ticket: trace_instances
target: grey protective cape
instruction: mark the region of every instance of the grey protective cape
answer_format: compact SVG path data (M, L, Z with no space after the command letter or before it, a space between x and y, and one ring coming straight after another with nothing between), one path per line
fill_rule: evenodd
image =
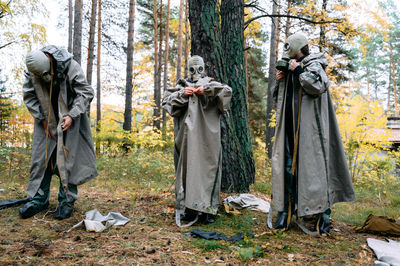
M176 209L182 211L188 208L205 213L215 214L218 210L220 193L221 171L221 149L220 116L227 111L231 99L232 91L230 87L215 81L208 77L202 78L194 84L190 84L190 80L180 80L177 86L168 90L165 95L162 102L162 106L169 114L175 118L175 159L176 183L175 187L176 197ZM204 95L185 95L184 90L188 86L204 86Z
M335 112L328 88L329 82L325 69L328 63L324 55L319 53L307 56L302 61L304 72L300 74L298 80L303 91L302 97L298 155L297 172L298 216L300 217L324 212L336 202L354 201L355 197L352 183L336 118ZM284 211L284 177L285 119L286 91L288 84L288 77L280 81L274 93L277 97L276 118L276 125L272 153L272 189L274 208L279 211ZM298 112L299 94L294 93L293 107L294 113L293 117L297 120ZM293 85L297 81L293 80Z
M60 91L58 101L59 114L55 114L50 104L49 85L27 71L25 71L26 79L22 89L24 101L28 109L34 118L34 128L32 150L32 158L30 174L30 180L28 185L27 192L32 198L37 192L41 194L40 185L44 176L46 165L48 165L52 153L57 147L57 164L60 171L66 173L65 180L60 180L68 184L79 185L90 180L98 175L92 137L89 123L86 111L93 97L94 93L92 87L88 84L83 71L80 66L65 49L61 49L53 45L42 48L42 51L52 55L56 62L55 78L60 82ZM61 125L61 118L65 115L70 115L73 121L69 129L64 132L60 131ZM46 138L45 130L41 122L45 119L48 123L49 129L55 139ZM55 115L59 116L59 123L56 122ZM62 138L57 137L60 133L63 134ZM62 145L59 145L61 140Z

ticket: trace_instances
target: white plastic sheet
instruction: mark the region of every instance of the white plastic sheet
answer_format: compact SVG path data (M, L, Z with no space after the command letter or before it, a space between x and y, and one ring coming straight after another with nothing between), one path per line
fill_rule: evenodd
M112 226L120 226L124 225L130 221L130 219L125 217L119 212L110 212L105 216L102 215L99 211L95 210L91 210L85 213L85 219L80 222L72 227L72 229L74 229L83 226L85 227L87 231L96 232L101 232L108 228Z
M266 201L256 197L254 195L250 194L241 194L238 196L230 196L224 199L222 203L227 204L231 207L240 210L246 208L250 209L251 210L261 211L267 213L269 212L270 208L270 203Z
M367 242L369 247L374 251L378 259L379 260L374 262L374 265L380 265L378 266L385 265L400 266L400 242L395 241L388 239L388 242L372 238L367 238Z

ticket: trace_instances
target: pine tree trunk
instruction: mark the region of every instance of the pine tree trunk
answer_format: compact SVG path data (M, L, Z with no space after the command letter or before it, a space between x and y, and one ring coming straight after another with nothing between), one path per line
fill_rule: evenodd
M167 11L165 29L165 42L164 61L164 70L163 89L163 95L167 89L168 85L168 68L169 48L169 30L170 10L170 0L168 0L167 3ZM163 108L162 115L162 124L163 134L164 134L166 127L166 112Z
M101 24L102 26L101 17L102 2L103 1L99 0L98 5L98 27L97 38L98 36L97 45L97 81L96 96L97 100L96 105L96 133L100 132L101 126ZM99 156L100 152L100 140L97 136L96 145L96 152Z
M276 19L276 50L275 48L276 53L275 58L277 58L279 57L278 53L279 53L280 34L280 25L281 19L282 18L278 17ZM277 7L277 14L280 15L280 0L278 0Z
M96 20L97 14L97 0L92 0L92 6L90 22L89 36L88 45L87 69L86 75L88 83L91 85L92 83L93 66L94 56L94 49L95 41L94 43L95 35ZM90 104L88 107L87 113L89 118L90 118Z
M188 18L189 14L188 9L188 1L190 0L186 0L185 7L185 38L184 57L185 62L184 69L184 77L186 78L188 75L188 66L189 48L189 28L188 30L189 23Z
M286 20L285 35L285 39L287 39L289 37L291 25L291 18L289 17L288 16ZM292 1L294 0L287 0L287 15L291 15L291 10L290 10L292 5Z
M159 61L158 65L158 69L157 74L158 72L157 81L157 86L158 90L157 97L156 101L155 101L158 112L158 114L156 122L156 127L159 131L161 128L161 88L162 78L161 80L162 73L162 69L163 63L162 65L163 55L163 43L164 37L163 20L164 13L163 10L163 0L160 0L159 21L159 53L158 57Z
M157 0L153 0L153 8L154 30L154 102L155 104L153 114L153 127L159 129L160 125L158 120L159 116L159 107L158 109L159 103L158 105L159 93L158 82L159 60L158 55L159 57L158 44L158 13Z
M266 131L266 150L269 158L271 158L272 152L272 141L274 134L275 127L270 127L274 106L273 91L276 85L276 79L275 75L276 73L275 66L277 59L277 40L276 42L277 36L277 21L276 23L277 18L271 18L272 22L271 22L270 45L269 62L268 85L267 98ZM272 14L276 14L277 10L277 3L274 1L272 1L273 5L272 10Z
M325 27L324 24L320 24L320 30L319 47L321 53L326 45ZM323 0L322 3L322 11L324 15L326 12L327 4L327 0Z
M69 10L68 17L69 24L68 29L68 52L72 53L72 46L73 28L73 5L72 0L69 0L68 3L68 12Z
M230 0L222 2L221 7L221 22L217 0L207 0L203 1L189 0L189 17L191 29L191 37L192 55L199 55L204 58L208 75L218 80L231 86L233 90L233 97L231 103L231 108L228 115L223 116L221 123L222 161L223 166L222 173L222 182L221 186L222 190L227 191L244 192L249 190L249 185L254 182L254 162L249 134L246 93L246 85L244 55L244 40L243 31L244 17L243 1L239 0Z
M125 103L125 107L124 118L123 129L127 131L131 131L132 125L132 93L133 81L132 83L133 75L132 77L133 69L133 64L134 42L134 27L135 5L135 0L130 0L129 7L128 35L127 44L127 55L126 78L126 82Z
M391 71L392 69L392 82L393 86L394 102L395 116L398 117L399 115L399 110L397 94L396 82L396 78L395 73L396 75L395 68L395 62L392 58ZM392 54L393 48L393 44L391 43L390 42L391 56Z
M81 53L82 33L82 4L83 6L82 0L75 0L74 24L73 41L73 57L80 65L81 63Z
M182 63L182 59L183 41L182 35L183 31L182 26L184 4L184 0L180 0L179 13L178 32L178 51L177 64L176 79L177 81L182 78L181 77L182 67L181 61Z

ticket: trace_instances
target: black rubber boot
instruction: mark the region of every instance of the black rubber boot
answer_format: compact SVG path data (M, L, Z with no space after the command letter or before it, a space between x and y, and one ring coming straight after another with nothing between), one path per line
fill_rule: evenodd
M216 219L216 215L208 214L209 213L204 213L201 215L201 219L200 219L202 223L207 224L214 223Z
M195 220L195 219L198 214L198 212L194 210L186 208L184 214L180 216L181 220L181 221L190 222L194 220Z
M325 234L329 234L330 230L330 218L331 210L329 209L323 213L319 214L317 217L316 225L315 226L316 230L319 230L320 235Z
M63 204L58 207L56 212L55 219L60 220L62 220L71 217L72 212L73 210L73 206L71 206L68 204Z
M282 229L287 227L288 216L288 212L286 211L282 211L277 213L277 219L274 225L274 229Z
M44 210L48 208L49 203L47 201L44 205L35 203L37 202L31 201L27 203L24 206L19 209L20 216L24 219L29 218Z

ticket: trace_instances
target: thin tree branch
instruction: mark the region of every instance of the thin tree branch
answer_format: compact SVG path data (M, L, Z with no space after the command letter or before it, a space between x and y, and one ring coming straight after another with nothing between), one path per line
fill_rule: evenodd
M246 29L247 25L256 20L260 18L267 17L281 17L292 18L301 20L305 21L309 23L316 24L321 24L336 23L340 23L343 21L339 19L326 21L324 20L320 21L316 21L312 20L302 17L290 15L278 14L263 14L265 15L261 15L251 18L253 19L250 19L244 23Z
M0 49L5 48L7 46L11 45L11 44L16 42L17 41L12 41L8 43L1 46L0 45Z

